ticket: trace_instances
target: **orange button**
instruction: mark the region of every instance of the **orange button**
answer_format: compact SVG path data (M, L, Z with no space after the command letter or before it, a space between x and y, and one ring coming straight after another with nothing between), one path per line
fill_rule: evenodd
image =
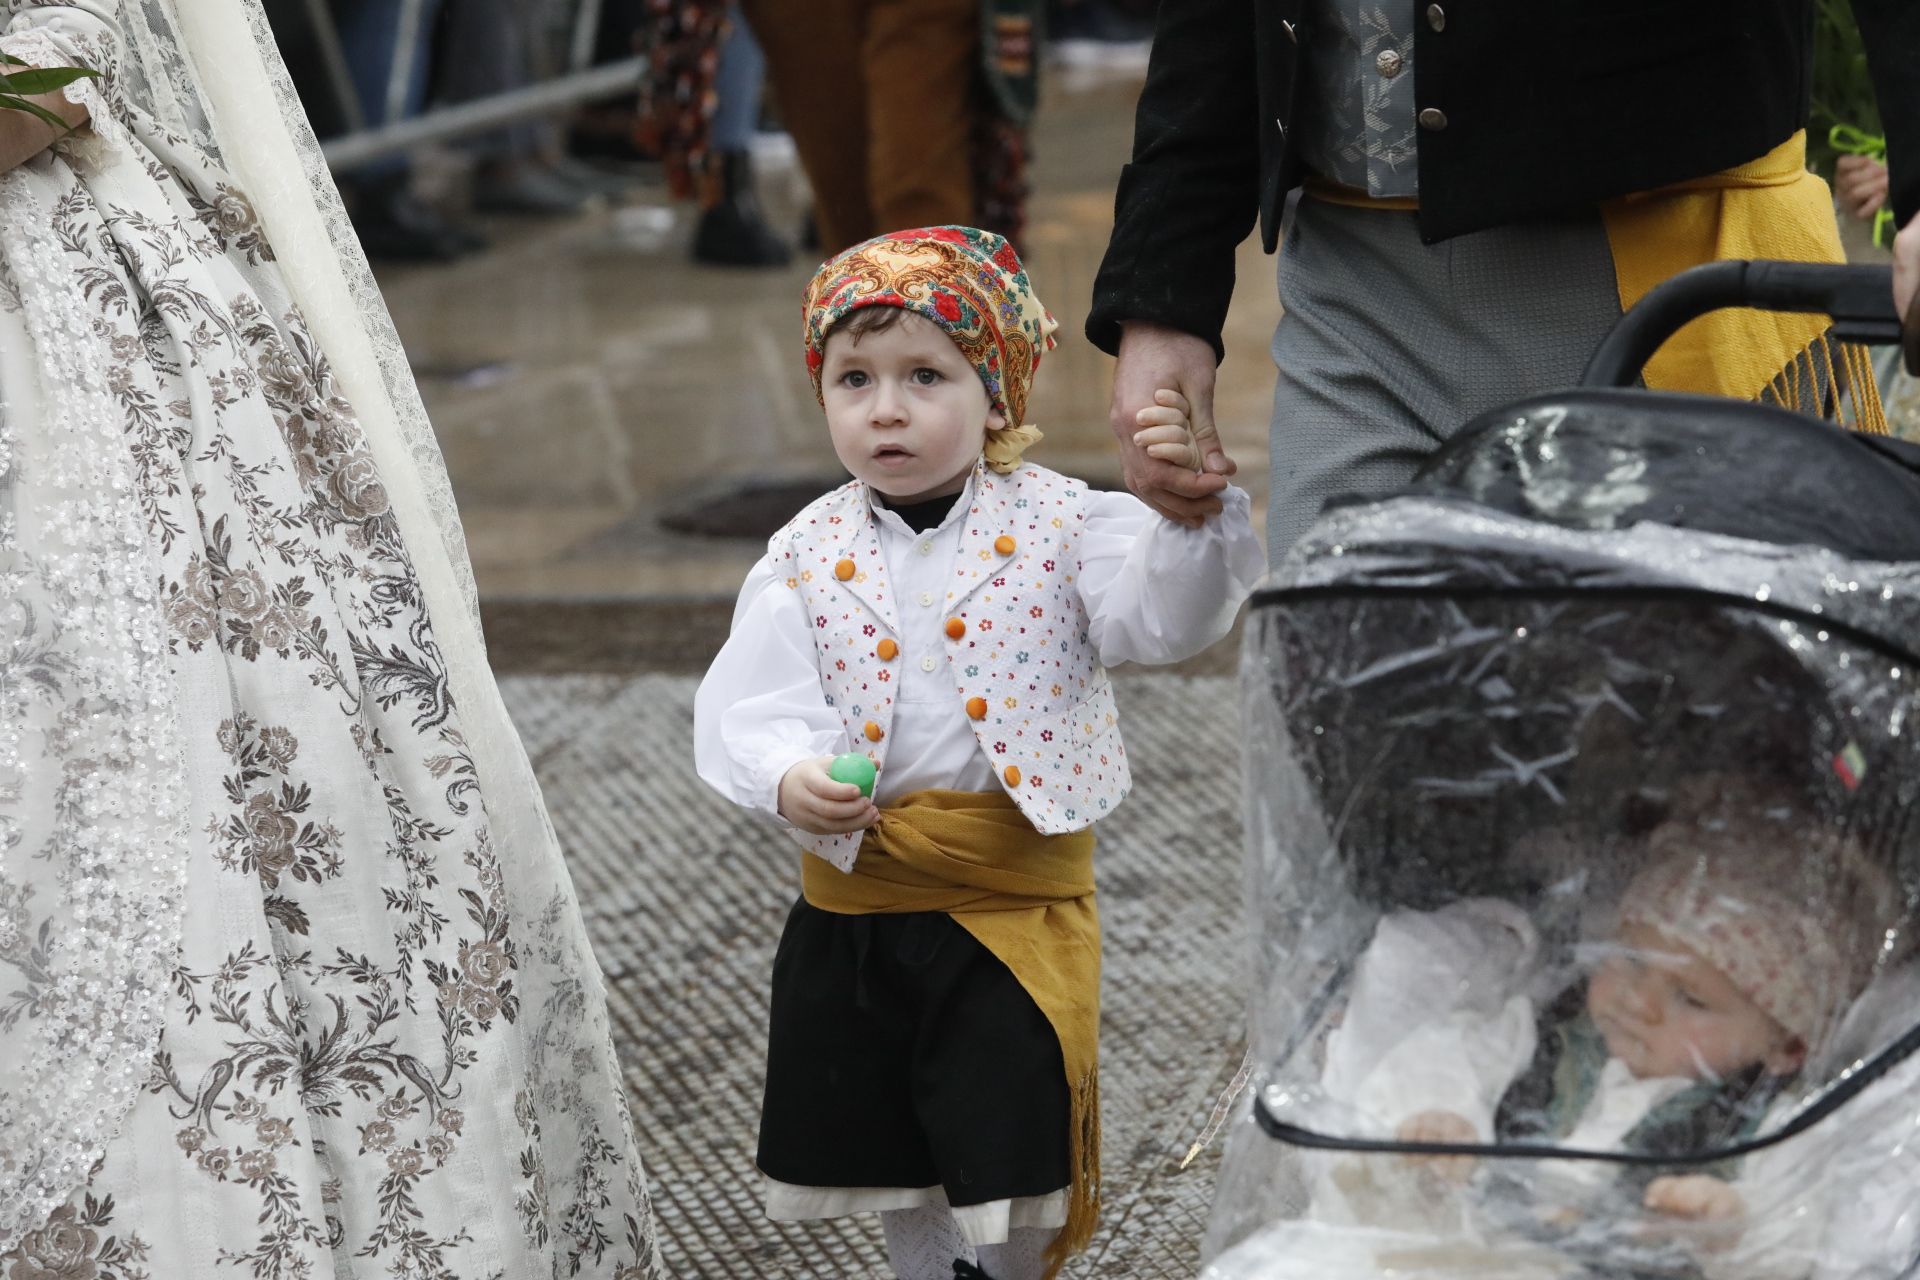
M1004 771L1004 778L1007 785L1011 787L1016 786L1020 783L1021 777L1020 771L1017 767L1009 766Z
M952 639L962 638L966 632L967 626L963 619L955 617L948 619L945 625L945 634Z
M848 581L855 575L856 565L852 559L841 559L835 565L834 572L837 579L841 581Z
M875 651L876 656L885 661L890 661L898 655L899 649L897 643L891 638L881 639Z
M982 720L987 713L988 705L984 698L976 696L968 699L965 705L967 715L974 720Z
M868 721L864 727L865 736L871 741L878 742L883 738L884 732L876 722Z
M997 553L1003 556L1011 556L1017 548L1017 542L1011 536L1001 535L994 541L994 548Z

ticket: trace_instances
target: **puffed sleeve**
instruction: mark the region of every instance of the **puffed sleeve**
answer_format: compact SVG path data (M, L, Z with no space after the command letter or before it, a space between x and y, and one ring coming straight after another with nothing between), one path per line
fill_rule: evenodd
M1231 486L1222 493L1223 511L1196 529L1166 520L1129 493L1090 493L1081 540L1078 584L1091 624L1090 634L1104 666L1126 661L1154 664L1177 661L1203 650L1226 635L1239 608L1266 569L1264 545L1250 523L1250 499L1244 490Z
M1400 1122L1423 1111L1448 1111L1467 1119L1483 1139L1492 1138L1494 1114L1507 1087L1532 1058L1537 1043L1534 1003L1523 994L1538 970L1540 939L1523 911L1494 899L1464 899L1432 912L1396 912L1383 917L1355 968L1346 1015L1327 1041L1324 1080L1329 1093L1379 1130L1367 1136L1391 1137Z
M736 605L729 638L712 663L697 692L695 704L695 762L699 776L731 801L777 818L778 781L798 761L847 750L843 721L827 702L817 667L811 629L796 593L764 558L749 574Z
M39 67L86 65L107 74L119 65L124 45L118 16L119 0L65 0L61 3L27 3L17 6L0 33L0 48ZM78 102L85 82L76 82L66 96Z
M0 50L37 68L84 66L100 72L102 79L77 78L62 91L67 101L86 105L94 135L109 139L120 136L102 85L119 77L124 53L124 38L119 22L119 0L67 0L63 3L28 2L17 6L0 33Z

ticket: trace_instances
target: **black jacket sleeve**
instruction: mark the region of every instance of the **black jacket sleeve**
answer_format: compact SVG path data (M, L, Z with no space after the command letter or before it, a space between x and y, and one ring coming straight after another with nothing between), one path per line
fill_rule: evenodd
M1138 104L1132 160L1122 171L1116 196L1114 230L1096 280L1086 334L1094 346L1116 354L1123 320L1153 321L1205 338L1223 356L1221 333L1233 289L1235 250L1251 229L1257 213L1259 185L1259 121L1254 0L1161 0L1147 78ZM1890 6L1919 0L1884 0Z
M1852 0L1887 139L1891 203L1898 225L1903 226L1920 211L1920 0Z

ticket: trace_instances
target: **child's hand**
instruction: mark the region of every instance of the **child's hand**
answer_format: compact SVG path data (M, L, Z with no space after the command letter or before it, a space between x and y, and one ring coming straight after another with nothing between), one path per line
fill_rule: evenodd
M1886 164L1869 156L1841 155L1836 162L1834 189L1837 199L1844 210L1861 220L1871 219L1886 202L1889 194L1889 174Z
M782 776L778 790L778 811L781 817L799 829L818 835L851 833L872 826L879 818L879 809L856 785L832 780L827 771L833 757L819 757L798 762Z
M1161 389L1154 393L1155 406L1138 410L1136 422L1141 429L1134 433L1132 441L1154 459L1171 463L1198 472L1202 466L1200 451L1196 445L1189 416L1191 407L1185 397L1173 390Z
M1643 1206L1648 1210L1694 1224L1698 1229L1696 1242L1716 1251L1730 1247L1739 1240L1738 1225L1745 1216L1746 1208L1742 1197L1729 1183L1710 1174L1660 1176L1650 1182L1643 1197Z
M1464 1117L1448 1111L1434 1110L1419 1113L1403 1121L1395 1132L1398 1141L1453 1144L1474 1144L1481 1140L1473 1125ZM1464 1183L1471 1177L1477 1163L1471 1156L1431 1156L1410 1154L1402 1157L1421 1171L1431 1171L1452 1182Z
M1662 1176L1650 1181L1643 1198L1643 1206L1649 1210L1671 1216L1699 1221L1723 1221L1744 1216L1744 1201L1729 1183L1712 1175L1694 1174Z

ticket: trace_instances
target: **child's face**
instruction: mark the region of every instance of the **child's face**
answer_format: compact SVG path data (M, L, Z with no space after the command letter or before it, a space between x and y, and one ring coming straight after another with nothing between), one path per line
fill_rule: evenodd
M983 449L986 429L1005 427L1005 418L990 406L981 378L941 328L917 315L903 312L894 326L854 337L840 331L829 335L824 352L822 391L831 439L840 462L855 476L894 502L910 502L959 492Z
M1758 1064L1774 1075L1795 1071L1805 1057L1805 1046L1750 1000L1724 974L1688 948L1647 925L1631 925L1620 931L1615 949L1588 981L1587 1007L1612 1056L1620 1058L1636 1078L1681 1077L1708 1079L1723 1077Z

